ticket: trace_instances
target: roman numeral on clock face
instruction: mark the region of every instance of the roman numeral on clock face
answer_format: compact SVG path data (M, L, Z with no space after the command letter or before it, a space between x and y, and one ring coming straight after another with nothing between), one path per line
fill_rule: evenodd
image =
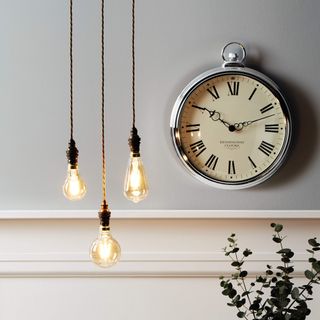
M264 141L263 140L258 148L259 150L268 156L270 156L270 155L273 150L275 146L267 142Z
M210 169L215 170L215 168L219 159L219 157L214 156L216 155L211 154L211 155L205 164L205 166L206 166Z
M253 167L256 168L257 167L253 160L252 160L250 156L248 156L248 158Z
M279 124L266 124L265 127L265 132L276 133L280 132L279 131Z
M200 131L200 124L188 124L190 125L186 125L186 132L193 132Z
M258 88L254 88L254 89L248 99L249 100L251 100L255 93L257 89Z
M239 82L227 82L229 90L230 95L238 95L239 93Z
M219 98L220 98L220 97L217 91L215 86L212 87L206 90L211 94L211 95L215 101L216 100Z
M192 150L195 154L197 158L202 152L203 152L207 149L206 148L202 140L201 140L199 141L198 141L194 143L190 144L191 151Z
M228 164L228 174L234 174L236 173L235 168L235 164L233 160L231 161L229 161Z
M262 114L274 108L275 107L271 104L273 103L271 103L266 106L260 109L260 111Z

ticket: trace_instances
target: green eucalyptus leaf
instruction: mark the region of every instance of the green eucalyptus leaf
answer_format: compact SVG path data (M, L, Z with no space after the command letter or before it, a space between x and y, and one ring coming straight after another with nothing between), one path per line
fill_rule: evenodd
M244 298L242 299L236 303L236 307L239 308L240 308L246 303L246 299Z
M278 251L277 252L277 253L282 254L289 254L287 253L291 252L291 250L287 248L284 248Z
M229 290L228 288L224 290L223 289L222 294L227 296L227 294L228 296L230 292L230 288Z
M320 246L320 245L316 240L316 238L313 238L308 240L309 245L313 246L311 247L316 247Z
M240 265L241 264L237 261L234 261L230 264L235 267L239 267Z
M237 313L237 317L240 318L244 318L245 316L245 312L240 311Z
M232 299L237 295L237 291L234 289L232 289L229 293L228 295L230 299Z
M291 261L288 257L284 256L286 257L282 257L281 260L281 261L285 263L289 263Z
M313 261L312 264L313 269L318 273L320 273L320 261Z
M291 293L292 298L295 300L299 298L299 290L296 286L295 289L294 287Z
M278 237L274 236L272 239L273 241L277 243L281 243L282 241L282 239Z
M248 274L248 272L244 270L240 272L239 276L242 278L246 277Z
M314 251L310 249L307 249L306 251L312 254L314 254Z
M304 273L306 278L310 280L312 280L315 276L315 275L312 271L308 270L307 269Z
M234 304L238 302L240 299L240 295L238 295L240 294L236 295L232 301Z
M252 292L248 291L245 291L242 293L242 297L247 296Z
M270 225L273 229L276 225L276 223L271 223Z
M252 254L252 251L250 249L246 249L243 251L243 255L246 257L247 257Z
M279 233L280 232L283 230L283 225L279 224L276 224L274 228L275 231Z
M227 240L231 243L235 243L235 240L233 238L229 237Z

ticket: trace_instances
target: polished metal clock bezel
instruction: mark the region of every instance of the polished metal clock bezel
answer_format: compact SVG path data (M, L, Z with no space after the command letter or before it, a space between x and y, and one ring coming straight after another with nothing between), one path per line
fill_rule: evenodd
M183 90L175 102L172 112L170 121L171 135L175 149L183 165L192 176L201 181L211 186L223 189L242 189L255 186L265 181L275 174L285 161L289 151L292 140L292 116L286 99L278 86L270 78L258 71L241 65L242 64L229 64L225 63L223 67L211 69L201 74L190 82ZM286 120L286 125L284 141L281 149L276 159L267 169L253 177L242 181L226 181L215 179L206 175L195 167L189 159L187 154L183 150L179 132L179 124L181 112L186 101L194 90L210 79L224 75L239 75L251 78L261 83L268 88L279 101Z

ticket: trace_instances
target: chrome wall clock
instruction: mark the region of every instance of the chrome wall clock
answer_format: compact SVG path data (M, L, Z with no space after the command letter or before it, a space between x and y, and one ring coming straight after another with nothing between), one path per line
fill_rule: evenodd
M274 82L265 75L255 70L244 66L246 54L245 48L239 43L233 42L226 45L222 50L223 66L208 71L200 75L189 83L176 100L172 113L170 122L172 137L176 152L183 164L192 175L201 181L218 188L233 189L240 189L254 186L268 179L279 169L288 153L292 135L292 121L289 107L282 92Z

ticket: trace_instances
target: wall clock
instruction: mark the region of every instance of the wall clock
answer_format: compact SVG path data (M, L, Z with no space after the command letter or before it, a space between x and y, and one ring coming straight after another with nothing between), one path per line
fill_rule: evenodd
M172 111L170 124L173 142L178 156L187 170L196 178L212 186L227 189L241 189L254 186L261 183L271 177L283 163L288 153L292 135L292 123L290 109L283 94L277 85L265 75L253 69L243 66L246 55L245 48L239 43L233 42L226 45L222 51L222 57L224 61L222 67L210 70L200 75L189 83L178 97Z

